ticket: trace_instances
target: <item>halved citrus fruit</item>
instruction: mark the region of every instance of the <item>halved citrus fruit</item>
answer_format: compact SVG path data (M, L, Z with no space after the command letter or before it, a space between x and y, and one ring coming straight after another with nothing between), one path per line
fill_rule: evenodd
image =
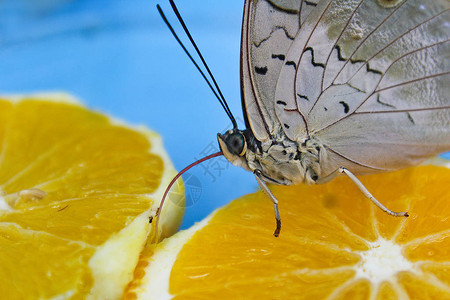
M171 297L178 299L391 299L450 299L450 170L444 167L432 166L423 166L391 173L360 177L367 188L392 210L409 212L410 218L398 218L387 215L369 201L348 178L342 177L322 186L310 186L302 185L287 187L273 186L272 190L279 200L282 223L281 235L277 238L272 235L275 225L271 203L262 192L244 196L212 214L208 219L197 224L192 228L178 233L157 245L151 245L145 250L135 271L135 277L125 293L125 299L159 299Z
M80 298L111 299L120 297L126 284L132 279L133 272L150 230L149 218L154 215L165 187L176 172L163 149L158 135L143 128L132 128L99 113L88 110L69 97L61 95L41 96L0 98L0 287L2 299L51 299ZM183 203L176 204L168 201L161 218L163 235L170 235L178 228L183 212Z

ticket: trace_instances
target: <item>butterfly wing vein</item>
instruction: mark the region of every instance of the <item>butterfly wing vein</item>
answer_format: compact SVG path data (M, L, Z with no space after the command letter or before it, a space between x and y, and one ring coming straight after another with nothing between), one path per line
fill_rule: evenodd
M323 144L328 153L323 169L330 171L340 166L350 167L354 173L369 173L382 170L393 170L416 164L422 160L450 149L450 65L449 61L450 45L450 3L445 0L407 0L387 5L385 0L352 0L346 1L326 0L318 1L255 0L246 2L246 11L244 17L242 60L243 99L249 125L258 140L264 141L282 133L289 139L301 145L305 140L316 139Z

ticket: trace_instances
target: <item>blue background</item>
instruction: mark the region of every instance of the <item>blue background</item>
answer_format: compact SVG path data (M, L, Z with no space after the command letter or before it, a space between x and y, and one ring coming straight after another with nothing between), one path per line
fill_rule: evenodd
M156 1L144 0L97 0L93 1L45 0L2 0L0 4L0 94L51 91L66 91L78 97L91 108L105 112L133 124L144 124L162 135L165 147L178 171L211 150L217 150L216 132L222 132L229 126L230 122L209 89L162 22L156 9ZM178 0L177 5L217 79L242 129L242 117L239 86L239 66L240 36L243 0L212 1L188 0ZM197 193L188 195L188 204L183 229L200 220L213 210L242 195L256 190L257 184L250 173L216 159L215 165L225 169L220 171L210 163L192 169L186 180L188 192ZM166 0L159 2L174 25L181 32Z
M216 134L230 126L230 122L210 90L170 33L156 10L156 3L160 4L179 33L182 29L176 22L168 1L132 0L111 0L79 1L57 0L2 0L0 4L0 94L51 91L66 91L81 99L88 107L107 113L136 125L143 124L162 135L165 147L178 171L200 157L205 152L218 151ZM239 64L240 36L243 0L211 1L189 0L177 0L177 5L213 72L236 118L242 120L239 85ZM190 171L191 176L185 179L194 186L191 192L198 192L195 188L200 187L201 194L190 196L183 227L185 228L207 216L211 211L242 195L255 191L257 186L252 174L216 159L215 163L198 166Z

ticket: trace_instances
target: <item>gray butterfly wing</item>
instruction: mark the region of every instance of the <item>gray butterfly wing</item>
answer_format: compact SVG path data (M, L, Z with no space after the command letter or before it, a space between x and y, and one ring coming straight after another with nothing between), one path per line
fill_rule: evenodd
M310 138L318 139L328 151L327 165L322 166L325 174L340 166L346 166L356 173L369 173L382 170L392 170L418 163L428 157L450 149L450 65L449 61L450 45L450 23L449 0L421 0L392 1L382 0L342 1L322 0L311 13L292 43L280 72L275 94L275 110L284 131L291 140L301 143Z
M276 83L286 54L298 31L302 22L316 5L317 0L304 2L300 0L247 0L245 4L242 30L241 67L241 89L244 113L246 118L247 127L251 128L256 138L261 141L267 140L279 127L279 122L275 115L273 99L274 99Z

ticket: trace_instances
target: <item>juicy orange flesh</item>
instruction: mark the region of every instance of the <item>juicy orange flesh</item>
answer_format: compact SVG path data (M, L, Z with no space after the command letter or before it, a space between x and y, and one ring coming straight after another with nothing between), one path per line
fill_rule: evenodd
M154 254L157 244L152 243L148 243L141 253L139 260L137 264L133 273L133 280L130 281L126 287L123 294L123 300L133 300L137 299L137 294L136 296L135 290L139 288L142 283L142 279L146 276L146 269L148 266L152 256Z
M388 216L363 196L354 184L347 178L341 177L325 185L317 186L300 185L287 187L273 186L272 190L279 201L283 229L278 239L272 236L275 224L271 203L262 192L249 195L235 201L217 212L206 226L195 234L185 245L179 254L171 272L169 292L177 298L187 299L216 298L231 298L235 297L285 299L293 298L319 299L331 296L335 299L367 299L372 295L377 299L397 299L407 295L413 299L418 295L431 295L437 299L450 295L449 280L450 248L449 243L450 225L448 221L450 192L447 185L450 181L450 172L447 168L426 166L378 175L362 176L361 180L371 193L392 210L409 212L410 218L399 218ZM402 247L402 256L419 266L417 272L407 271L397 273L377 283L370 282L370 278L355 277L355 268L362 262L359 254L366 251L380 238L391 240ZM418 291L424 286L430 287L428 291Z
M15 103L0 99L0 193L11 207L10 211L0 211L0 263L2 267L0 273L0 290L11 292L11 296L2 294L5 299L51 297L65 292L84 296L92 286L92 276L86 266L96 248L150 207L150 200L141 195L154 192L161 180L163 165L161 158L148 152L151 146L146 136L126 128L112 125L108 119L100 114L88 111L80 106L64 103L47 102L31 98ZM44 198L20 197L16 193L35 187L47 193Z

